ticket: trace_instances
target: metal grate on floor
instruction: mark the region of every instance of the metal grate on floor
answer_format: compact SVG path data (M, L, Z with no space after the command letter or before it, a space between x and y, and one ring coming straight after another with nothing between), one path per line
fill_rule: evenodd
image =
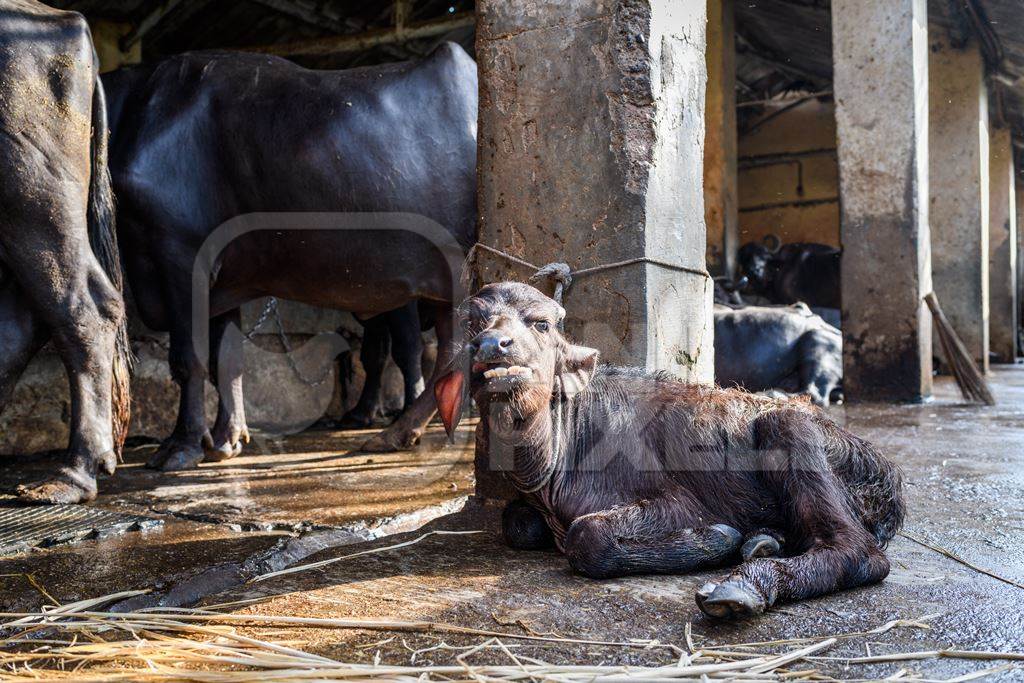
M34 548L42 548L54 545L121 534L126 532L152 529L163 524L162 520L83 506L71 505L30 507L0 507L0 556L15 554Z

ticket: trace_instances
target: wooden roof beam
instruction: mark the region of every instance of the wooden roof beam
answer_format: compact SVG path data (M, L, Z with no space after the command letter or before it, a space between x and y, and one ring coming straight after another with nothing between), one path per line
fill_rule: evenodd
M342 53L363 51L383 45L390 45L417 39L437 37L462 28L474 27L476 19L474 12L464 12L437 19L411 23L404 26L376 29L357 34L324 37L292 42L243 48L247 51L289 56L331 55Z

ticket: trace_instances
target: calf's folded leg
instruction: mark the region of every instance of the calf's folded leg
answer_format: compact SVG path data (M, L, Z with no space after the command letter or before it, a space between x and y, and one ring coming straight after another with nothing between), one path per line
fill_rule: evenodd
M570 564L577 572L592 578L609 578L626 575L660 573L680 573L720 566L736 559L744 537L738 530L723 524L699 526L698 515L686 510L678 495L674 500L647 500L582 516L573 521L566 533L563 548Z
M796 413L783 412L765 416L755 430L761 434L760 447L766 455L764 476L768 487L779 491L787 526L785 533L788 544L804 550L801 554L785 559L758 558L746 562L721 582L710 582L699 590L696 597L699 607L708 615L719 618L741 618L762 613L777 602L812 598L839 590L881 581L889 572L889 563L876 540L855 515L839 480L826 463L820 434L807 418Z

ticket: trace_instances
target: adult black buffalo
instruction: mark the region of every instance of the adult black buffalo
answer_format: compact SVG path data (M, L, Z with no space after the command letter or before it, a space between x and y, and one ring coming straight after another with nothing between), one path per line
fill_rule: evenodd
M768 298L773 304L788 304L802 302L814 307L840 308L840 250L824 244L808 243L794 243L781 245L777 237L760 243L751 242L742 246L737 254L741 273L748 278L750 293Z
M0 0L0 169L0 324L0 406L6 403L17 380L34 354L51 339L68 372L71 399L70 438L66 464L45 480L18 488L22 499L40 503L75 503L95 498L97 472L113 473L127 427L130 357L120 292L121 279L107 167L107 132L103 92L98 83L98 67L86 21L76 13L58 11L28 0Z
M143 322L154 329L171 331L170 364L182 395L176 427L149 462L166 470L192 467L205 458L222 459L236 455L247 433L242 402L240 349L220 349L223 330L239 321L238 306L257 297L271 296L351 311L365 319L418 301L436 317L439 348L445 353L451 343L451 303L458 298L454 268L475 237L477 79L475 62L459 47L446 42L422 61L341 71L311 71L274 56L206 51L175 56L127 80L131 92L116 95L123 104L113 144L111 161L128 276ZM392 450L413 445L435 410L428 391L393 425L366 445L369 450ZM204 383L207 376L205 322L210 317L210 360L219 360L209 373L220 393L219 412L212 431L208 433L203 412Z

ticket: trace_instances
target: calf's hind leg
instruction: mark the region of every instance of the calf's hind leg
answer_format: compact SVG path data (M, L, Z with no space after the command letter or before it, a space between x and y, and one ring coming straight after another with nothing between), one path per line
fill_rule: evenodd
M735 619L760 614L779 600L799 600L823 595L839 590L881 581L889 572L889 563L876 541L860 520L853 517L847 505L841 483L828 468L822 448L820 434L805 415L781 412L760 417L754 431L765 436L760 445L764 453L785 454L785 466L765 467L766 486L779 491L787 526L786 533L787 542L803 550L802 554L782 559L757 558L746 562L721 582L709 582L697 592L696 599L701 610L713 617Z
M744 537L738 530L726 525L696 526L699 516L685 509L685 503L676 498L672 500L648 500L582 516L573 521L566 533L563 549L573 569L591 578L609 578L633 574L680 573L720 566L737 558Z

